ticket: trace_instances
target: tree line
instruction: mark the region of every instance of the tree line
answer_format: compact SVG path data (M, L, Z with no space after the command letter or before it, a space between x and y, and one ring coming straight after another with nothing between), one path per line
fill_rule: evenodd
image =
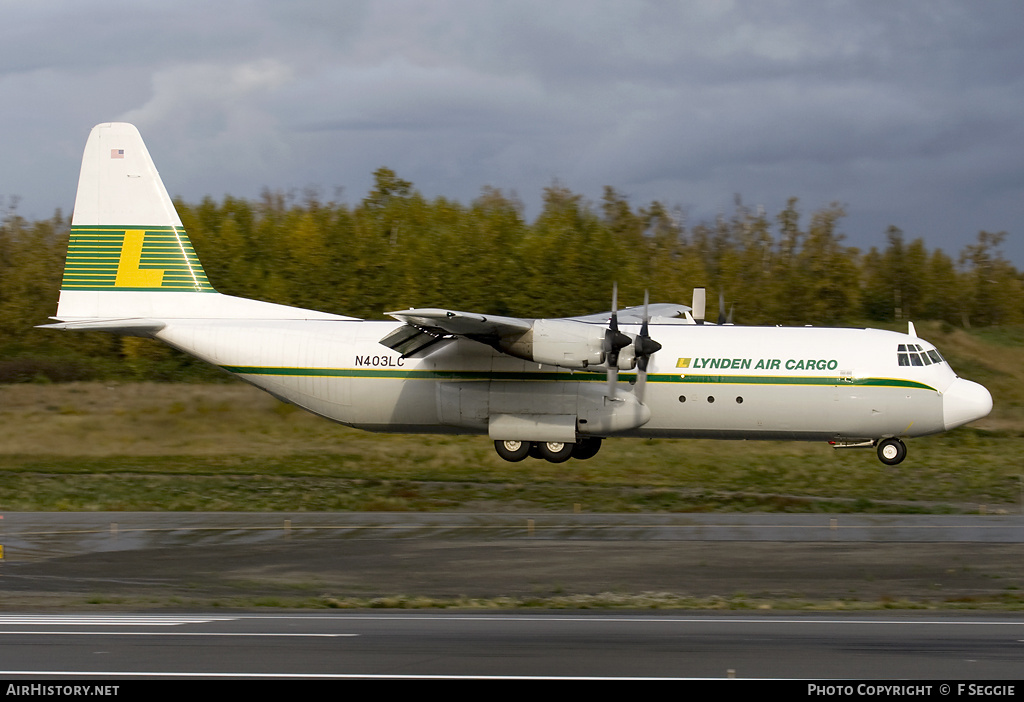
M221 292L365 318L383 318L385 311L414 307L441 307L522 317L569 316L610 309L612 282L618 283L620 306L641 304L646 289L654 301L689 303L694 286L707 287L709 318L716 318L720 293L737 324L844 324L932 319L964 327L1024 324L1024 277L999 251L1007 233L983 231L955 257L889 227L885 247L862 251L846 244L841 228L845 209L836 203L805 214L794 197L775 215L736 200L732 210L712 220L689 224L683 210L655 202L638 207L610 186L596 204L556 183L545 189L540 214L529 223L518 199L489 186L469 205L441 197L429 200L387 167L376 170L372 189L356 206L325 199L312 190L298 195L267 191L255 201L231 197L174 203L212 284ZM13 204L0 202L0 380L99 376L133 367L141 374L175 377L194 373L192 364L145 340L34 330L55 313L71 219L59 211L47 220L26 221Z

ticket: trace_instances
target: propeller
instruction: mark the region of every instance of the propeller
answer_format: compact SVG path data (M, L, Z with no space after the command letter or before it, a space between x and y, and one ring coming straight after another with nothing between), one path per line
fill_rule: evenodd
M649 293L645 291L644 305L641 329L638 336L632 337L621 332L618 325L617 302L617 282L613 286L612 309L608 328L605 333L603 348L607 369L608 389L607 396L611 399L615 399L619 368L620 352L632 344L632 357L629 363L630 368L634 360L638 369L635 394L638 400L642 403L650 357L662 348L661 344L651 338L649 331Z
M662 349L661 344L651 338L649 334L649 293L645 290L643 319L640 333L634 341L635 357L638 370L638 376L636 390L637 399L642 403L647 377L647 369L651 355Z
M626 335L619 331L617 313L617 283L613 283L612 308L608 331L606 329L603 345L603 351L605 355L605 362L608 369L607 375L608 383L608 397L615 398L615 389L618 378L618 368L619 352L633 341Z
M734 304L730 304L728 311L728 313L726 313L724 298L724 292L720 291L719 296L719 304L718 325L733 325L733 318Z

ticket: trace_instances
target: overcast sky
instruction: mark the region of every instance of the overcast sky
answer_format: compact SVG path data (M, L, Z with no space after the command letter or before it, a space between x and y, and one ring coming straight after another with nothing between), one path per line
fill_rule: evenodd
M691 224L731 210L735 194L775 215L794 196L805 214L836 201L848 207L842 229L851 245L884 247L889 224L955 256L983 230L1008 232L1003 254L1024 269L1024 4L1017 0L860 2L495 0L166 1L0 0L0 196L31 220L73 207L81 156L89 128L102 121L130 121L139 127L170 193L195 203L205 195L256 197L263 188L298 191L310 186L354 204L367 194L375 168L387 165L428 197L445 196L469 204L487 184L518 195L532 221L546 186L556 181L596 203L610 184L638 207L656 199L684 209Z

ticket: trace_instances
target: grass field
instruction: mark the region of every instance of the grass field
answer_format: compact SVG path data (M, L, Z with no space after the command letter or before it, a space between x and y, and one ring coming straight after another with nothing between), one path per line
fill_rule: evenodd
M556 465L534 459L511 465L498 458L486 437L375 435L344 428L285 405L242 383L183 384L127 383L19 384L0 386L0 510L211 510L554 511L629 512L734 511L940 513L1021 512L1024 441L1024 329L1007 329L970 333L936 325L918 325L920 335L936 343L961 375L984 383L993 393L996 408L989 418L947 434L910 440L908 460L896 467L884 467L870 450L834 451L824 444L610 439L596 458Z

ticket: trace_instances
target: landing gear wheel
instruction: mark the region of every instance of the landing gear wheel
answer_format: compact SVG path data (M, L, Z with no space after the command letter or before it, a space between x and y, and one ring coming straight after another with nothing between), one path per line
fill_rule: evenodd
M499 456L503 459L510 462L516 462L524 460L529 454L531 445L529 442L524 442L512 440L499 440L494 442L495 449Z
M561 463L567 461L572 455L575 444L571 443L551 442L537 443L537 450L541 457L552 463Z
M573 458L583 460L591 458L597 454L601 447L602 442L602 438L580 438L575 445L571 454Z
M906 456L907 452L905 444L898 438L888 438L879 442L877 448L877 453L881 462L887 465L896 465L902 462Z

